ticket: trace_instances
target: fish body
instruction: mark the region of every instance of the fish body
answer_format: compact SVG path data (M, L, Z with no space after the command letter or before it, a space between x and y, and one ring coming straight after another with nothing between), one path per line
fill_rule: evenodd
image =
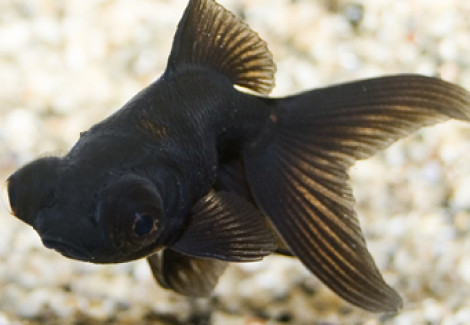
M232 133L245 137L253 137L262 126L270 109L265 105L259 105L263 100L250 96L238 94L227 78L215 73L192 70L188 73L165 75L135 96L122 109L82 134L79 140L64 158L46 157L26 166L10 178L9 184L13 184L16 178L31 169L36 171L38 163L50 163L49 172L31 181L51 184L53 195L40 203L50 206L42 209L32 218L20 212L23 205L13 209L22 220L28 220L40 234L46 246L57 248L68 257L100 263L124 262L146 256L156 249L175 241L187 222L186 218L195 202L209 193L217 175L217 142L233 129L239 130ZM128 208L118 204L114 207L114 202L122 202L119 198L135 195L124 191L135 186L149 187L149 200L160 202L154 206L144 204L143 210L165 209L156 213L167 215L169 219L158 221L163 225L151 245L127 251L125 247L107 244L115 242L106 235L110 232L94 227L105 219L101 216L118 213ZM244 112L236 107L257 106L258 110L251 114L249 123L239 115ZM89 229L90 233L76 232L76 222L87 223L78 228ZM275 249L274 242L270 241L269 253ZM101 233L91 236L93 227ZM263 230L265 236L271 236L270 232ZM214 96L205 91L208 86ZM186 93L182 102L181 93Z
M358 159L364 159L421 127L450 119L470 120L470 94L462 88L435 78L413 75L399 75L352 82L309 91L284 98L266 97L274 86L275 65L264 41L243 22L212 0L190 0L176 33L167 68L161 77L139 93L114 114L82 134L74 147L64 157L42 157L22 167L8 178L8 193L13 214L36 229L44 244L70 258L97 263L115 263L147 258L155 278L162 286L189 296L209 295L228 262L245 262L258 260L274 252L297 256L305 266L334 291L349 302L371 311L396 311L402 304L399 295L385 283L368 250L354 208L354 199L348 181L347 169ZM234 84L252 91L240 91Z

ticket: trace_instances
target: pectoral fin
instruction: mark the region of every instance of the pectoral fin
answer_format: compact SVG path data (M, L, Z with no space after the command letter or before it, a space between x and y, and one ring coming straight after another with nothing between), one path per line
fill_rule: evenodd
M223 273L228 263L223 261L211 259L205 259L188 256L169 249L164 250L147 258L153 274L155 278L162 287L173 290L185 296L198 297L202 297L210 295L217 283L219 278Z
M212 192L197 202L193 208L187 224L181 236L171 248L179 252L195 257L219 259L233 262L256 261L276 250L276 237L268 227L265 219L255 207L247 201L232 193L224 192Z

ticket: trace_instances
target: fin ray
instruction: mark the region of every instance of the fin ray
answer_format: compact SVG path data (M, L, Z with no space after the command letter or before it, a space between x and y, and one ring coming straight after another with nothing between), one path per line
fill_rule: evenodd
M210 295L217 283L220 276L222 275L228 264L227 262L213 259L205 259L188 256L167 248L162 251L147 258L148 263L156 280L162 287L173 290L186 296L197 297L202 297Z
M191 0L178 26L168 64L169 71L174 71L182 68L195 67L204 67L212 69L226 75L235 84L265 95L269 94L274 86L274 74L276 70L271 54L265 42L245 23L213 0Z
M235 262L252 261L258 260L271 253L276 249L276 238L268 227L265 219L251 203L232 193L226 192L212 192L197 202L194 206L183 234L171 247L177 251L191 256L203 258L211 258Z
M345 299L359 306L372 311L394 311L401 307L401 300L397 293L385 283L368 250L354 208L354 198L348 182L347 170L357 160L367 158L399 139L422 127L452 118L470 120L470 94L462 88L435 78L412 75L398 75L348 83L315 90L275 101L268 125L258 138L244 148L243 156L248 182L256 203L269 218L291 251L328 286Z
M249 180L258 203L269 217L293 253L328 286L344 298L364 308L375 311L396 310L401 304L400 298L383 280L367 250L356 216L352 208L352 192L348 186L342 186L339 193L332 195L330 190L325 192L321 187L328 188L323 179L311 179L313 175L303 174L301 170L293 171L297 157L290 155L288 148L281 147L278 143L273 143L266 158L258 157L254 163L254 157L247 157L247 163L265 166L269 163L270 176L264 176L257 171L252 173L247 169Z

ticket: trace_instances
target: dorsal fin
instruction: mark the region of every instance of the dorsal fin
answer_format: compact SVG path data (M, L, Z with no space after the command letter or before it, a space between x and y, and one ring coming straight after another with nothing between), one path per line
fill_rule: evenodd
M276 69L270 52L265 42L241 20L213 0L190 0L183 16L178 26L168 64L169 72L192 66L201 66L213 69L227 76L235 84L267 96L274 86L274 74Z

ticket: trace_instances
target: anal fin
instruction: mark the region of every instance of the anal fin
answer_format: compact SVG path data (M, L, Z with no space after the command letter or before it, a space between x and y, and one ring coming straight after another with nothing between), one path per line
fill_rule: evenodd
M211 259L205 259L188 256L177 252L167 248L160 252L148 257L147 260L154 276L157 281L162 287L173 290L185 296L198 297L202 297L210 295L217 283L219 278L227 267L228 263L223 261Z

